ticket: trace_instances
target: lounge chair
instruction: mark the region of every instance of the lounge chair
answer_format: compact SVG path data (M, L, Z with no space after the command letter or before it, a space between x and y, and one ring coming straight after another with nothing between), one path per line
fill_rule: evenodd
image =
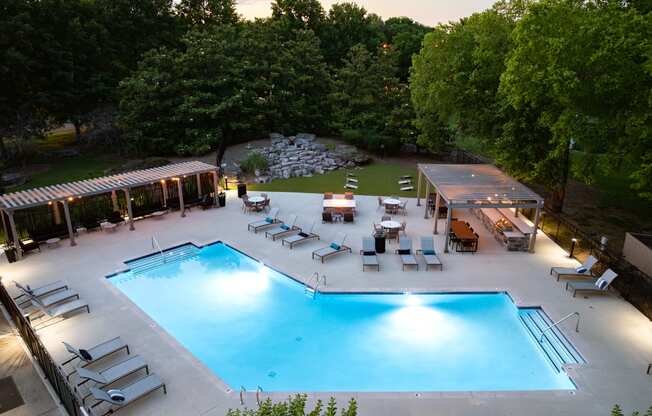
M423 257L426 263L426 271L431 267L438 267L443 271L443 265L440 260L437 256L434 246L434 241L433 237L421 237L421 249L416 252L420 253Z
M86 365L92 363L124 349L129 355L130 351L128 346L119 336L103 342L85 350L74 348L71 344L64 342L63 343L67 351L74 355L60 365L64 366L76 359L83 361Z
M351 248L343 244L346 238L346 234L338 233L336 239L331 242L329 246L316 250L312 252L312 259L319 258L323 264L325 259L333 255L341 253L347 251L352 252Z
M606 293L610 285L618 275L610 269L607 269L602 275L601 277L591 281L575 281L571 280L566 283L566 290L573 290L573 298L578 291L583 292L587 292L595 294L598 293Z
M42 306L47 308L57 304L75 299L79 299L79 294L75 291L68 289L64 289L66 290L56 292L40 298L40 299L30 295L30 298L17 305L22 309L26 309L32 306L39 307L34 303L39 302Z
M408 186L402 186L398 189L401 191L413 191L414 189L415 188L411 185L406 185Z
M362 267L363 272L366 267L375 267L379 272L380 267L375 249L375 243L373 238L369 237L363 237L363 247L360 253L362 257L363 262Z
M59 280L49 284L35 288L31 288L28 284L24 286L14 280L15 285L20 291L21 289L22 294L13 298L17 301L20 298L26 296L31 296L39 298L61 290L68 289L68 285L63 281Z
M40 244L36 241L35 240L31 240L23 241L19 240L18 242L20 247L23 252L23 253L27 253L31 251L38 250L39 252L41 251Z
M314 239L320 239L319 235L313 232L315 225L314 221L311 226L309 232L303 229L297 234L287 236L282 239L282 245L288 244L291 250L294 245L303 242Z
M400 255L402 263L402 270L404 270L406 266L416 266L418 271L419 266L417 261L415 257L412 252L412 244L411 239L405 238L400 240L399 247L395 252Z
M298 216L294 214L290 216L289 221L281 223L275 227L266 231L265 234L266 238L271 236L272 240L274 241L278 238L282 237L290 233L301 231L300 227L295 226L295 224Z
M108 410L104 415L112 414L154 391L162 388L165 395L168 392L165 385L159 377L154 374L150 374L145 377L138 380L133 383L118 389L112 389L105 391L95 387L90 387L90 394L98 401L90 407L94 408L104 403L108 403L113 406L117 406L117 410ZM117 397L121 398L119 401Z
M87 302L77 299L49 308L41 304L39 300L33 297L34 302L33 303L38 309L37 313L31 314L28 316L30 321L36 329L42 325L46 324L56 318L65 318L65 316L85 309L87 313L90 313L90 308ZM39 311L41 315L37 315Z
M77 367L76 370L79 380L76 387L79 387L90 381L95 382L94 387L103 387L114 383L119 380L142 370L149 375L149 367L143 358L137 355L130 357L107 368L100 370L90 370L84 367ZM83 403L92 394L89 392L81 398ZM75 389L79 392L78 388Z
M592 277L591 271L592 267L599 261L595 257L589 256L580 266L576 268L558 267L552 267L550 271L550 275L556 276L557 281L559 281L561 277L569 278L586 277Z
M344 186L345 189L352 189L356 190L358 189L358 185L350 182L347 182Z
M280 222L277 217L280 208L274 207L276 208L272 208L268 215L264 219L257 221L248 224L248 230L256 233L260 230L268 228L274 226Z

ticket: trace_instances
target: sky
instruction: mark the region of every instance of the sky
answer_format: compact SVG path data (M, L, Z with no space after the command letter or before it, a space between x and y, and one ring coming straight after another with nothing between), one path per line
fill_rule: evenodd
M406 16L423 24L430 26L455 20L489 8L496 0L345 0L364 7L369 12L377 14L384 18ZM271 13L271 0L238 0L237 4L238 12L246 18L251 19L257 17L268 17ZM335 0L321 0L324 9L328 10L333 3L342 2Z

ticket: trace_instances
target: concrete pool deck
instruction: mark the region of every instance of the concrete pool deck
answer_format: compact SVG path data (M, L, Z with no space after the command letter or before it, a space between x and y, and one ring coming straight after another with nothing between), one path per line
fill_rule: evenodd
M361 237L370 235L373 221L378 222L382 214L375 197L357 196L358 212L355 224L321 224L322 196L318 194L270 193L272 205L280 208L280 218L293 213L299 215L298 225L317 222L315 230L323 239L288 248L264 238L264 234L247 232L246 224L263 215L242 213L240 200L229 191L227 207L205 211L195 208L182 219L178 213L170 213L160 220L150 219L136 222L135 232L122 225L114 234L95 232L78 236L78 246L69 247L65 241L61 246L28 256L21 262L1 265L0 272L7 287L12 291L11 279L36 286L60 279L66 280L91 306L91 314L80 314L38 331L55 360L62 361L68 357L61 340L85 347L119 335L128 342L134 353L144 357L167 384L168 395L156 392L120 412L125 415L198 415L221 416L230 408L241 408L237 386L227 386L214 374L104 278L125 267L123 261L152 253L151 239L154 235L163 248L192 241L200 245L220 239L298 280L308 280L315 271L327 275L327 285L322 291L365 291L458 292L507 291L518 306L542 306L553 321L577 310L581 315L580 332L575 334L572 320L562 324L563 331L588 362L568 371L578 387L577 391L412 393L308 393L309 401L335 396L341 406L353 396L358 402L360 415L484 415L488 414L569 415L607 415L615 403L627 410L646 410L651 404L652 378L644 373L652 357L652 323L631 305L615 295L573 298L549 273L550 266L574 265L565 252L540 232L535 254L507 252L469 211L456 211L455 216L468 220L480 235L479 251L475 254L463 253L440 254L444 271L402 271L399 256L392 254L397 244L389 243L387 253L379 255L382 271L362 271L360 254ZM416 207L416 200L408 202L407 234L418 249L418 236L432 234L433 219L423 219L423 207ZM354 253L335 256L322 263L311 259L311 252L328 244L338 232L347 232L346 244L352 247ZM256 407L255 393L245 394L246 407ZM285 399L288 393L263 394L263 398ZM435 236L438 252L443 252L444 236Z

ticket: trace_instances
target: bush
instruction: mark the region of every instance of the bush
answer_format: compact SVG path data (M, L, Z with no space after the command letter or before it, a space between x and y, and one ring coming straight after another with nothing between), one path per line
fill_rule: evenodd
M318 400L312 412L306 413L305 409L306 401L306 395L299 394L293 397L289 397L287 401L277 403L273 403L270 398L261 403L257 410L250 409L240 410L229 410L225 416L338 416L338 411L335 399L331 397L328 403L324 408L322 401ZM350 399L347 407L342 409L340 413L343 416L357 416L357 404L354 399Z
M267 169L268 165L268 160L261 154L257 152L250 152L245 159L240 162L240 166L243 172L248 173L252 173L256 170L263 170Z
M399 151L402 143L400 139L382 135L374 131L365 131L358 129L349 129L342 132L343 137L348 143L367 150L375 152L381 152L384 144L384 150L386 154L396 153Z

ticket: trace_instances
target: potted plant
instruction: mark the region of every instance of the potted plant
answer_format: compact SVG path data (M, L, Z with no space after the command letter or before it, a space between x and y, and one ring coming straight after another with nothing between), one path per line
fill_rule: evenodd
M16 262L17 258L16 253L16 248L10 245L5 247L4 252L7 259L9 263L11 263Z

